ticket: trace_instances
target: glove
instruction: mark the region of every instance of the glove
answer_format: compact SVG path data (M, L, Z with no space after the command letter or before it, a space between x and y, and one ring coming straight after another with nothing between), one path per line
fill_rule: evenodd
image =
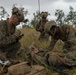
M25 34L21 34L18 38L17 36L17 40L21 39L24 35Z
M20 30L17 30L14 34L17 38L21 36L22 34Z
M16 40L18 43L18 40L22 38L24 34L22 34L20 30L18 30L13 34L16 36Z

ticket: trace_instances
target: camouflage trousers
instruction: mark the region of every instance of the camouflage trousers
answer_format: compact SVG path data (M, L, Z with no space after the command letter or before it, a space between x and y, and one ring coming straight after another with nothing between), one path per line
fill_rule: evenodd
M16 54L19 50L21 45L20 42L16 42L18 43L14 43L4 48L1 48L0 50L3 55L3 53L6 54L6 57L9 58L15 59L16 58Z

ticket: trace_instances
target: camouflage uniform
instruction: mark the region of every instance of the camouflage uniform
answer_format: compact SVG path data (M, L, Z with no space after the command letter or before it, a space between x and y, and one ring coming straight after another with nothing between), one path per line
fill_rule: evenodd
M15 31L15 27L13 26L11 27L7 22L7 20L3 20L5 21L1 21L0 24L0 51L5 52L7 52L7 56L9 57L13 57L14 59L15 54L16 54L20 47L20 43L18 42L17 41L15 36L13 35Z
M60 25L62 26L57 27L59 26L56 27L57 31L56 30L52 37L50 44L48 48L50 51L48 54L49 56L48 61L51 66L52 64L55 65L65 65L72 66L76 65L76 34L75 36L76 32L75 30L72 26L68 25ZM55 44L58 40L58 39L62 40L64 43L63 50L61 52L53 51L52 49L54 48ZM48 34L49 30L48 32L46 31ZM46 30L46 28L44 29Z
M47 24L45 23L49 21L46 19L48 15L47 12L41 12L41 16L42 18L39 22L36 27L36 30L40 32L39 40L45 39L49 39L47 38L49 37L47 33L46 35L44 31L44 25Z
M75 34L76 34L75 30L72 26L68 25L60 25L62 26L57 26L57 28L58 32L57 30L52 37L49 47L45 48L40 52L42 53L40 56L40 53L34 54L32 55L33 57L32 56L33 60L34 60L38 62L39 63L41 61L47 64L55 66L62 65L72 66L76 65L76 38ZM63 49L60 51L58 51L54 50L53 52L53 49L56 43L59 39L63 41L64 43ZM56 26L55 24L55 23L51 25ZM44 30L48 33L49 33L49 31L47 32L47 30ZM50 29L49 30L51 29L48 27L46 27Z
M9 58L14 58L15 59L17 51L18 51L21 45L19 42L19 37L18 39L17 33L18 35L20 34L16 32L16 27L13 23L13 25L10 25L8 21L10 20L8 19L6 20L1 20L0 23L0 51L6 53L6 56ZM23 13L17 8L15 6L12 10L12 15L16 15L18 18L19 22L22 22L24 19Z

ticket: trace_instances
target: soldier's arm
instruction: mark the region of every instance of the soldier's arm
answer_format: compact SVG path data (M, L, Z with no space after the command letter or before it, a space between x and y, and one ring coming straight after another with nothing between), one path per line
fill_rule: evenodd
M0 25L0 46L3 47L7 46L8 45L16 42L16 37L13 35L7 36L5 27L3 26L5 25Z

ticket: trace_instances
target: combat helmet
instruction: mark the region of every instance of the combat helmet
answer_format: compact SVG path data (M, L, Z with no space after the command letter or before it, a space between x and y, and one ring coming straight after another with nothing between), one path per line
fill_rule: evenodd
M45 19L48 15L48 12L44 12L42 11L40 15L42 16L40 17L45 17Z
M12 15L17 15L18 18L20 22L23 22L24 20L24 15L22 11L16 7L15 6L12 10Z
M54 26L56 26L56 22L54 20L50 20L52 21L48 21L45 25L44 30L46 33L49 33L50 29Z

